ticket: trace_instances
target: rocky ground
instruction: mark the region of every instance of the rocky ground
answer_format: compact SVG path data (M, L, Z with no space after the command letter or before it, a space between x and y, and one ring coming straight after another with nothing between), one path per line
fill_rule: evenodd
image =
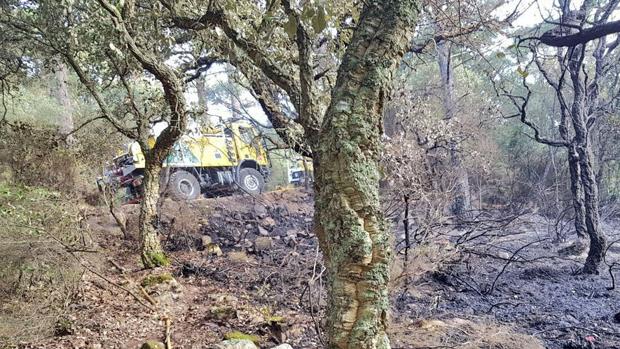
M70 300L67 314L58 323L55 337L19 345L24 348L139 348L148 340L164 342L168 336L174 348L224 348L227 342L269 348L287 344L294 348L320 348L322 344L322 308L326 305L322 277L324 272L312 229L312 195L302 189L268 193L258 197L236 196L199 200L188 203L167 201L162 209L162 240L173 262L170 267L149 271L141 269L136 232L137 206L123 206L131 237L125 238L104 208L91 208L85 216L97 251L76 254L87 269L75 299ZM485 230L478 224L446 230L414 246L405 264L402 254L398 254L393 272L393 291L392 340L394 348L620 348L620 326L614 316L620 311L618 290L606 290L610 283L609 275L592 276L574 275L584 256L559 256L558 251L562 246L541 233L543 224L536 216L528 216ZM611 248L610 258L616 258L619 249Z

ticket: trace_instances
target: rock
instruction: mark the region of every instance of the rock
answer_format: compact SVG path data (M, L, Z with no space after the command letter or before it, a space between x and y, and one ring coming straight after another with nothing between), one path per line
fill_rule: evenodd
M223 254L223 253L221 249L217 244L213 243L212 243L207 246L206 250L209 254L218 256L222 256Z
M261 220L260 225L267 229L272 230L276 225L276 221L271 217L265 217L265 218Z
M208 310L207 318L211 320L215 320L222 321L237 318L237 313L234 307L228 306L215 306Z
M239 340L240 339L234 339L230 340L226 340L222 342L217 345L216 346L217 349L258 349L258 348L252 341L243 339Z
M269 237L257 237L254 244L255 250L257 252L261 252L269 250L273 247L272 239Z
M509 260L512 256L513 255L509 253L504 251L502 251L497 254L498 258L505 260Z
M242 247L245 247L243 248L248 249L253 246L253 242L252 241L248 239L244 239L244 241Z
M165 284L169 283L174 280L173 276L170 273L166 272L162 272L164 273L152 274L148 275L142 279L140 285L145 288L149 288L154 287L161 284Z
M614 316L614 320L616 323L620 323L620 312L616 313Z
M291 345L287 344L281 344L277 346L271 349L293 349Z
M257 216L262 219L266 217L268 212L265 206L260 204L255 204L254 207L254 211Z
M218 293L214 294L211 294L207 297L217 303L234 303L238 302L238 298L232 295L223 293Z
M447 326L446 323L440 320L429 320L423 319L414 323L415 326L421 328L421 329L430 330L440 328L444 328Z
M250 262L250 259L244 251L233 251L228 253L228 257L232 262L237 263L246 263Z
M297 239L298 235L297 231L293 230L290 230L286 232L286 236L284 238L284 242L290 247L294 247L297 243Z
M259 225L258 228L258 234L262 236L269 236L270 234L270 232L266 229Z
M209 245L213 243L211 236L205 235L201 237L201 246L203 249L207 249Z
M154 340L148 340L139 348L142 349L165 349L165 345L162 343L158 341Z

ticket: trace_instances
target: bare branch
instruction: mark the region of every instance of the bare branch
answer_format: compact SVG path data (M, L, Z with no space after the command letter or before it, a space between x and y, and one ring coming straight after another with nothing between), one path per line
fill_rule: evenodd
M604 37L613 34L620 33L620 20L614 21L596 25L592 27L584 29L576 33L567 35L558 35L551 31L544 33L538 40L546 45L554 47L573 47L579 45L585 44L596 39Z

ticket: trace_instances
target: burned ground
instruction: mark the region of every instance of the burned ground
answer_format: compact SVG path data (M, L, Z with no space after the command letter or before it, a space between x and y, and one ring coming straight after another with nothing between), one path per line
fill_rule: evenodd
M561 256L560 252L568 243L559 243L546 233L545 221L535 215L521 215L507 226L495 231L490 231L460 245L458 256L435 271L424 275L409 285L408 290L396 298L395 306L400 317L412 319L421 318L447 319L458 318L476 318L507 325L534 336L543 341L545 348L553 349L578 348L620 348L620 325L615 317L619 313L620 296L617 289L610 289L611 278L605 265L600 276L584 275L579 272L585 258L585 253L578 256ZM462 235L468 229L462 229L448 233L451 241L462 241ZM620 257L615 249L610 248L607 257L608 264ZM612 241L619 238L608 225L607 230Z
M312 195L301 189L264 194L258 197L236 196L183 203L166 201L162 209L162 240L174 263L169 267L146 272L139 264L136 239L125 239L105 210L95 207L86 215L98 252L79 255L90 272L85 273L79 292L63 319L66 329L55 337L20 344L24 348L135 348L148 339L161 339L165 334L165 318L171 319L171 339L176 348L210 348L235 331L257 336L263 348L270 348L280 343L289 343L295 348L321 348L322 309L325 305L324 274L316 239L312 232ZM555 242L545 229L544 221L535 215L519 215L508 224L488 225L475 224L439 229L440 233L414 244L404 265L402 252L396 255L393 273L392 343L394 348L620 348L620 325L614 317L620 311L618 290L608 290L611 280L606 272L596 276L575 275L585 256L559 257L558 250L566 245ZM125 206L129 230L136 235L137 206ZM618 250L612 247L608 259L618 258ZM396 227L395 244L400 242L402 232Z

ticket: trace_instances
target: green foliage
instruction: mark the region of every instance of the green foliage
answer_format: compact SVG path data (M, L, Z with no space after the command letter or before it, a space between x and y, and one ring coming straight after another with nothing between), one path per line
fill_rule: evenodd
M59 133L62 107L56 99L50 96L52 74L41 72L40 80L35 78L24 80L12 97L6 99L8 111L6 117L7 123L0 124L0 179L9 179L14 182L32 186L42 186L68 193L94 192L96 188L94 181L95 177L100 175L105 163L117 154L121 144L127 140L105 121L95 121L73 134L72 144L68 144ZM75 76L69 75L69 87L74 121L76 126L99 115L89 95L84 95Z
M30 83L32 84L22 85L17 93L13 97L7 100L7 105L8 111L6 120L23 122L44 127L57 127L60 120L58 116L61 112L61 107L48 92L46 94L46 86L40 84Z
M38 186L60 191L66 194L91 193L96 192L95 177L100 175L105 162L114 156L124 139L116 133L105 122L91 125L93 133L85 132L76 133L75 142L69 147L60 136L55 128L45 127L37 127L21 122L10 125L6 124L0 124L0 178L8 179L12 182L30 186Z
M73 152L60 146L61 142L55 130L45 129L38 129L26 124L18 124L14 126L5 125L0 126L0 165L10 170L15 181L22 184L32 186L42 186L66 192L72 191L75 185L76 171L76 164Z

